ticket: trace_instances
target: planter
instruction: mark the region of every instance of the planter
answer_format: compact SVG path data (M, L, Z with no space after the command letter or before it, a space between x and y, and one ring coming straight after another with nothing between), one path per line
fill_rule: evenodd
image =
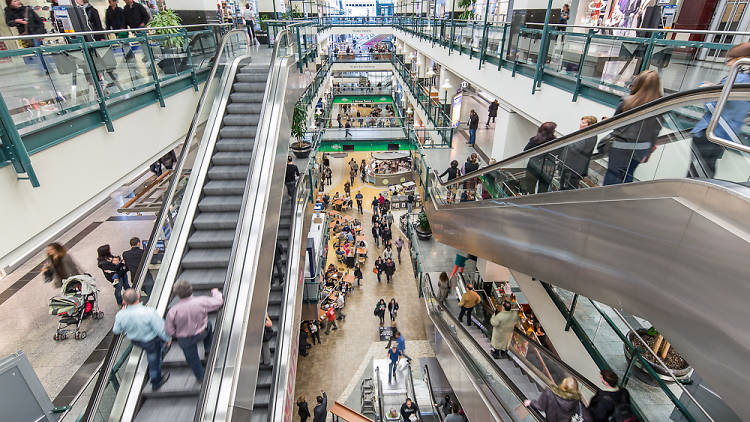
M311 154L312 145L308 142L296 142L292 144L291 143L290 148L293 154L298 158L306 158Z
M689 380L693 372L693 368L673 350L670 350L666 359L662 359L665 363L672 362L681 362L681 364L669 369L680 382ZM674 380L669 374L669 370L665 367L653 359L653 355L646 351L642 356L647 360L654 370L664 382L674 382ZM632 344L637 347L645 348L650 346L644 344L636 337L636 333L643 338L648 341L647 337L652 337L647 334L648 329L640 328L635 331L637 332L629 331L626 336ZM632 356L628 348L624 344L624 354L628 362ZM635 366L645 371L640 362L636 359Z
M430 231L424 231L420 230L418 226L415 226L414 229L418 239L426 241L426 240L430 240L432 236L432 232Z

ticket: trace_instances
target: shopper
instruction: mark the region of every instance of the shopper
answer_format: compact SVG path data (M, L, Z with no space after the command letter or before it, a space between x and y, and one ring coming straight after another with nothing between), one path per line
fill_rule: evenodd
M447 418L450 413L454 403L453 403L449 394L445 394L445 396L441 399L439 403L435 403L434 407L438 408L443 415L444 418Z
M392 338L390 339L389 344L395 341L398 349L402 356L407 359L410 363L412 359L406 355L405 350L406 347L405 338L400 331L395 329L395 323L394 326L394 332Z
M20 0L6 0L7 7L4 10L6 26L11 27L16 27L19 35L28 35L45 34L46 30L43 22L31 6L23 6ZM18 43L23 47L37 47L42 45L42 40L36 38L32 40L24 40Z
M489 126L490 122L494 123L496 120L496 118L499 106L499 103L497 99L496 99L489 105L488 110L488 119L486 125L487 129Z
M388 304L388 309L391 321L395 322L397 315L399 307L399 305L395 299L396 298L392 298Z
M385 219L388 226L388 229L391 230L392 226L392 225L394 222L394 218L392 212L389 210L388 210L386 216L385 214Z
M339 329L336 322L336 315L335 310L333 305L328 305L325 315L327 321L325 334L329 336L332 327L334 331Z
M141 240L137 237L132 237L129 242L131 249L123 252L122 255L126 266L130 274L130 278L134 287L137 282L136 275L145 251L141 247ZM154 283L153 277L146 264L144 267L145 274L143 283L140 289L148 296L150 296Z
M612 420L619 421L636 420L630 402L630 397L629 393L626 389L618 387L618 375L614 372L607 369L600 370L600 376L603 388L597 389L597 391L590 401L588 409L594 422L606 422Z
M393 381L397 382L396 375L396 371L398 362L403 354L398 350L397 344L392 344L387 353L389 360L388 379L389 385Z
M108 7L105 13L105 26L107 30L116 30L125 28L124 12L122 8L117 5L117 0L108 0ZM125 33L125 37L127 37L127 33ZM118 32L118 39L120 34Z
M390 245L386 245L386 246L383 252L383 259L387 260L393 258L393 254L392 249Z
M454 403L453 403L450 409L451 413L446 416L443 422L467 422L467 420L464 416L460 414L460 410L458 404Z
M401 416L403 421L407 422L413 420L411 415L418 415L419 410L415 402L414 404L411 399L407 397L405 401L402 405L400 411Z
M384 266L384 270L386 274L387 283L390 283L392 279L395 272L395 264L391 258L389 258L385 260Z
M496 310L494 315L490 319L490 325L492 326L491 345L493 349L492 356L496 359L503 357L508 357L507 351L513 335L515 327L519 319L519 313L511 310L511 303L505 300L502 304L502 310Z
M349 178L351 186L353 186L358 172L355 168L356 168L356 161L355 163L355 167L352 167L349 172Z
M327 415L327 396L325 391L321 390L321 394L323 394L316 397L317 403L318 403L314 409L313 414L314 412L313 422L325 422Z
M394 246L396 246L398 259L399 265L401 262L401 252L404 245L404 241L402 236L400 236L394 241Z
M217 288L212 289L209 296L193 296L193 286L186 280L181 280L174 284L173 292L180 300L170 308L166 317L165 330L167 334L175 339L182 349L187 363L200 383L204 377L204 368L198 353L198 343L202 341L204 348L204 356L208 356L211 346L213 333L211 324L208 318L208 313L220 309L223 303L223 297Z
M296 186L297 178L300 174L298 168L293 162L292 156L288 156L285 177L285 183L289 196L293 198Z
M62 287L62 281L72 276L81 274L81 271L73 259L68 253L66 248L59 243L55 242L47 245L46 250L47 257L42 268L42 272L45 278L45 282L53 282L53 285L58 289Z
M110 245L106 244L97 248L97 265L102 271L106 279L111 283L114 288L114 294L118 306L122 306L122 291L126 290L130 288L127 275L128 270L123 261L119 256L113 256L110 249Z
M361 270L360 265L357 265L354 270L353 274L357 282L357 287L359 287L361 286L361 282L363 278L363 274Z
M449 278L453 278L454 275L458 272L463 273L467 259L468 258L464 256L459 253L457 253L454 262L454 267L451 274Z
M449 181L459 177L460 173L458 166L459 165L458 161L454 160L452 160L450 164L450 167L447 169L441 174L438 176L441 178L447 174L448 176L447 180Z
M438 293L437 298L438 302L443 303L449 295L450 291L450 280L446 272L442 272L439 276L438 287Z
M472 153L467 159L464 165L464 176L475 171L479 169L479 162L477 153ZM475 191L477 183L477 178L472 178L465 181L463 186L465 190Z
M468 124L469 132L469 138L468 143L470 146L474 146L476 141L476 133L478 128L479 122L479 117L473 108L470 112Z
M321 344L320 333L320 328L317 321L311 321L309 325L313 346L315 343L317 339L317 344Z
M384 247L390 247L390 245L392 237L392 232L388 226L388 225L384 223L380 225L380 236Z
M382 258L381 256L378 256L374 264L374 267L373 272L375 272L377 277L378 283L382 282L381 281L381 276L385 269L385 263Z
M535 156L529 159L526 168L526 174L521 183L523 191L528 194L548 191L551 182L557 165L555 156L549 153ZM531 137L524 149L526 151L540 146L553 141L556 137L555 132L557 125L555 122L546 122L539 126L536 136Z
M379 202L377 197L374 197L372 202L371 203L374 215L378 215Z
M308 406L305 395L301 394L298 399L296 404L298 408L298 415L300 418L301 422L306 422L310 416L310 412ZM249 8L249 3L248 6Z
M242 12L242 16L252 45L256 44L256 38L254 33L254 29L255 23L253 14L249 3L247 3L245 8Z
M356 195L355 194L355 199L357 204L358 212L359 214L363 214L363 196L361 192L362 191L358 191Z
M467 326L472 326L471 315L472 311L475 306L481 303L481 298L478 293L473 290L472 284L466 284L466 292L463 294L459 303L460 308L459 317L458 316L459 322L463 322L463 317L466 313L467 319Z
M697 159L697 164L692 162L687 177L701 177L714 178L716 169L716 163L723 155L725 148L722 146L708 140L706 136L706 130L716 106L716 102L706 103L706 111L702 118L691 131L693 150ZM715 130L716 136L733 141L739 144L743 143L739 139L742 133L742 127L745 119L750 112L750 101L728 101L723 109L719 123ZM740 58L750 57L750 42L745 42L737 45L728 50L725 57L725 64L729 67L733 66ZM738 73L734 84L740 84L750 83L750 73L746 68ZM726 76L718 84L722 85L726 84ZM703 171L698 171L697 167L702 167Z
M266 311L262 342L261 357L260 368L271 368L272 366L270 347L271 340L276 336L276 334L273 329L273 323Z
M351 196L351 185L349 182L345 182L344 187L345 196L348 198L352 197Z
M574 416L578 416L580 420L588 422L593 420L590 413L583 403L577 381L571 377L566 377L561 382L558 387L552 387L545 390L536 400L525 400L524 405L545 413L545 420L549 422L570 422Z
M384 320L385 312L387 307L385 302L383 298L381 298L378 303L377 303L373 314L379 317L379 322L381 326L384 325Z
M112 330L113 334L117 335L124 333L132 344L143 349L146 353L151 384L154 391L159 390L169 378L169 372L162 373L161 366L165 343L171 344L171 340L165 330L164 321L154 308L144 307L140 302L140 295L135 289L127 289L123 293L124 308L117 312Z
M343 314L343 309L345 305L345 300L343 292L339 292L337 296L336 302L334 306L335 310L337 314L337 320L343 320L347 317L345 316L347 315Z
M374 240L376 247L380 248L380 227L379 222L375 221L371 230Z
M137 3L133 0L125 0L125 5L123 9L125 25L130 28L133 29L145 27L151 19L149 13L145 7L139 3Z
M560 157L563 162L562 168L560 172L560 190L577 189L581 181L587 174L591 157L598 140L597 136L594 136L584 139L562 149ZM581 118L579 125L579 130L583 130L587 127L597 123L597 118L594 116L585 116Z
M646 162L655 147L656 139L661 128L658 117L654 116L614 129L607 138L607 146L609 150L608 168L604 178L603 185L608 185L632 182L635 171L639 164ZM655 100L663 96L661 83L658 73L652 70L648 70L639 74L632 83L630 89L630 94L621 100L615 111L614 116Z
M414 194L411 191L407 196L407 213L410 214L411 214L415 200Z

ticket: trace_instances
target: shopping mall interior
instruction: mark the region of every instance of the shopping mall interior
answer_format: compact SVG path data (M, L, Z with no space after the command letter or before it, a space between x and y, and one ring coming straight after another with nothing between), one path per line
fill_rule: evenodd
M750 210L750 20L748 1L658 0L530 1L360 0L126 0L12 0L0 25L0 220L5 222L0 241L0 412L2 421L294 421L405 422L654 421L727 422L749 420L750 358L749 300Z

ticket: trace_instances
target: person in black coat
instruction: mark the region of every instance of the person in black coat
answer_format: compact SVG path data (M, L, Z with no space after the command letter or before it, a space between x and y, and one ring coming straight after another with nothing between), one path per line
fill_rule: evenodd
M546 192L552 179L556 166L556 158L550 153L546 154L538 155L529 159L527 164L525 177L522 181L522 187L525 193L537 193ZM553 122L546 122L539 126L536 136L532 137L524 148L525 151L538 147L552 141L556 138L555 132L557 125Z
M401 407L400 412L403 421L411 421L410 417L418 413L418 408L416 404L408 397L405 402Z
M563 190L577 189L582 178L587 175L591 156L598 140L597 136L594 136L575 143L559 150L559 152L552 152L561 159L563 164L560 174L560 189ZM580 122L579 129L583 129L598 122L595 116L584 116Z
M377 275L378 283L382 282L381 281L381 275L385 270L385 263L381 257L379 256L376 260L374 264L375 269L377 270L376 275Z
M458 167L458 163L459 164L457 160L452 160L450 164L450 167L443 172L443 173L438 176L441 178L446 174L448 175L448 179L447 180L449 181L458 177L460 173L459 174L460 171Z
M612 371L604 369L600 371L601 378L604 389L597 389L597 391L590 401L588 408L594 422L608 422L615 412L616 407L624 404L627 410L630 402L630 396L628 391L623 388L618 388L618 375Z
M7 7L4 9L6 26L11 27L16 27L19 35L24 35L45 34L46 30L42 20L30 6L23 6L20 0L6 0ZM33 39L33 46L38 46L42 44L41 39Z
M118 306L122 306L122 291L126 290L130 288L128 281L127 274L128 269L123 261L120 257L113 256L110 249L110 245L106 244L101 246L97 249L98 259L98 266L102 271L105 277L113 286L115 290L115 298Z
M87 19L87 27L83 29L86 31L103 31L104 29L101 22L100 16L96 8L89 4L89 0L76 0L76 4L83 9L86 15ZM84 37L90 41L97 41L104 40L107 36L103 34L98 35Z
M383 266L384 268L385 274L386 272L387 283L390 283L396 269L395 264L392 259L388 258L385 262Z
M468 144L473 146L476 141L476 133L478 128L479 122L479 117L477 113L472 109L470 112L468 125L469 129L469 139Z
M125 0L125 7L123 8L124 16L124 22L126 27L133 29L145 27L150 20L150 15L146 8L142 5L133 1L135 0Z
M117 0L108 0L109 6L106 11L105 16L105 25L107 30L116 30L125 28L125 23L124 12L122 8L117 5Z
M498 100L495 100L489 105L488 110L488 119L485 127L489 127L490 122L495 122L499 106L499 104Z
M304 394L299 396L297 401L298 411L298 415L300 416L301 422L306 422L310 416L310 412L308 408L308 404L306 398Z
M359 266L356 266L353 273L357 282L357 287L361 286L361 281L363 278L363 274Z
M122 255L126 266L131 275L130 279L137 283L136 277L137 271L145 251L140 247L141 243L140 239L137 237L132 237L129 242L131 249L123 252ZM146 272L143 284L141 288L147 296L150 296L154 283L153 277L150 271L146 270Z
M322 396L317 396L317 403L318 403L314 409L314 415L313 422L325 422L327 414L327 396L325 392L321 390Z

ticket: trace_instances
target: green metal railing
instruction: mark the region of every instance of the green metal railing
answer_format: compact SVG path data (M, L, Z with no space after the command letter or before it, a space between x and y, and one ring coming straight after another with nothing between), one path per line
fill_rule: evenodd
M102 125L110 132L114 131L114 120L155 102L165 108L165 98L189 88L196 90L210 68L216 52L217 41L230 25L213 25L190 25L172 28L178 32L159 35L160 28L134 30L133 37L94 41L92 37L101 38L120 31L109 31L10 37L0 37L1 41L9 43L23 39L42 39L42 44L37 47L0 51L0 73L16 76L5 78L0 84L0 166L11 164L21 179L28 179L35 188L40 185L28 156Z
M301 72L306 65L313 62L318 57L318 35L319 29L314 20L266 20L262 22L266 26L268 47L271 47L279 33L287 28L290 31L297 45L298 68Z

